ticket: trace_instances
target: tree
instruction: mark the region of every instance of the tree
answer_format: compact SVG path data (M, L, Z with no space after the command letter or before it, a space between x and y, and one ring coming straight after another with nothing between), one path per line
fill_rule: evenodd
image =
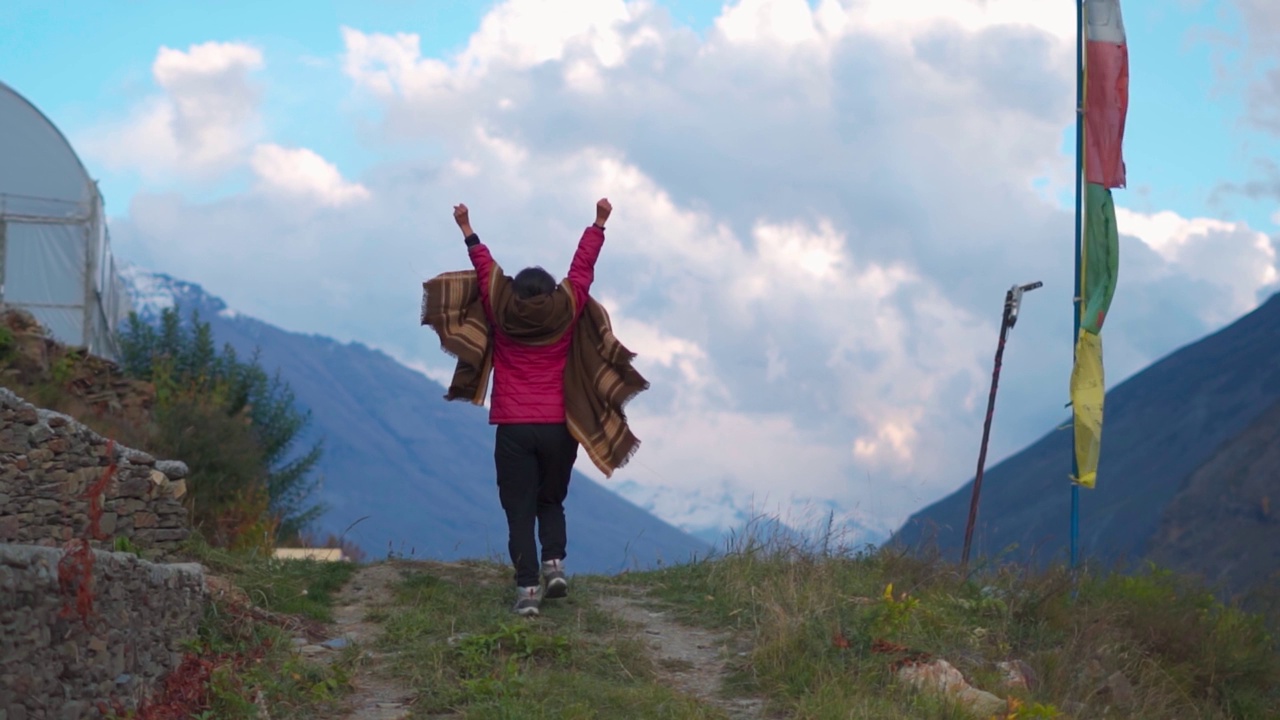
M258 354L243 362L229 344L217 353L211 329L195 310L184 323L178 308L167 308L153 326L132 313L120 338L122 370L127 374L156 384L155 450L185 461L191 469L190 502L196 524L218 544L232 544L241 533L269 531L277 541L295 538L324 511L324 507L307 502L319 484L313 473L322 453L321 441L295 452L300 436L310 424L310 414L297 410L294 393L278 374L270 375L262 368Z

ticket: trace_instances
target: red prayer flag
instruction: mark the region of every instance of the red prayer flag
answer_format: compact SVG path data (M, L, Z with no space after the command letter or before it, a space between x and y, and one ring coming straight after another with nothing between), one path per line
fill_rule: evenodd
M1129 69L1127 44L1119 0L1085 0L1087 32L1085 75L1085 162L1086 182L1109 188L1124 188L1126 183L1122 146L1128 103Z

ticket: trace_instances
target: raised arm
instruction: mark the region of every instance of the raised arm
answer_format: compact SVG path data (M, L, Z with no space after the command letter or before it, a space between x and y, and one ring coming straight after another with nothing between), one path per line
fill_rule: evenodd
M473 267L477 273L479 290L483 306L490 322L494 321L490 302L488 278L493 267L494 262L488 249L480 240L478 236L473 230L469 221L469 211L465 204L460 204L454 207L454 217L463 235Z
M594 267L604 243L604 228L612 209L608 199L601 199L596 205L596 219L594 224L586 228L582 236L570 266L568 278L574 290L577 310L579 314L585 306L594 278Z

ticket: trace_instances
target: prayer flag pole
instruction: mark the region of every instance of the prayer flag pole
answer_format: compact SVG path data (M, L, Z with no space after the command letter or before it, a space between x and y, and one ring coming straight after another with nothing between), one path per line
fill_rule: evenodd
M1084 143L1085 108L1085 0L1077 0L1077 59L1076 150L1075 215L1075 260L1073 304L1073 329L1071 343L1073 350L1073 366L1076 361L1077 340L1080 334L1081 305L1083 300L1082 273L1083 210L1085 148ZM1073 481L1071 489L1070 530L1070 565L1074 570L1078 561L1079 513L1079 485ZM1079 474L1076 446L1076 423L1072 423L1072 457L1071 478L1077 478Z

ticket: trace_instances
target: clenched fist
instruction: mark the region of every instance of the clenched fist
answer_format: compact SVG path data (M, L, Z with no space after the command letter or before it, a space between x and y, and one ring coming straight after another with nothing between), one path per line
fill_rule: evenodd
M453 212L454 218L459 227L462 231L464 236L468 236L472 234L472 229L470 225L468 207L464 204L454 205Z
M596 205L596 225L604 226L612 211L612 206L607 198L601 198Z

